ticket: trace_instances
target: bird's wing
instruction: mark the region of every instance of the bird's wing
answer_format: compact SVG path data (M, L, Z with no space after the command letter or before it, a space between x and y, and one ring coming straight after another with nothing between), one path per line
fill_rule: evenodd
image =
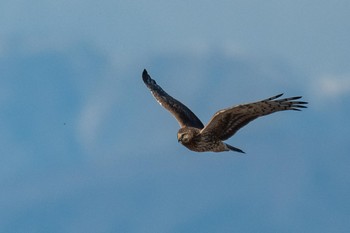
M205 128L203 124L198 118L190 109L180 102L172 97L168 94L157 84L155 80L152 79L145 69L142 74L143 81L146 85L151 91L153 95L160 105L169 111L177 120L181 127L185 126L198 128L200 129Z
M306 108L307 102L299 101L294 101L301 98L301 96L294 97L281 99L277 99L284 94L280 94L261 101L236 106L218 111L214 115L209 122L201 131L202 134L210 134L221 140L225 140L229 138L235 134L238 130L253 120L259 117L270 114L275 112L287 110L293 110L300 111L300 108Z

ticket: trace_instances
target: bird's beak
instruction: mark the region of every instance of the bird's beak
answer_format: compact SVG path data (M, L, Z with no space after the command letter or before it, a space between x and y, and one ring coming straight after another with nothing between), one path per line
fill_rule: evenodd
M182 142L181 141L180 137L179 139L178 137L178 143Z

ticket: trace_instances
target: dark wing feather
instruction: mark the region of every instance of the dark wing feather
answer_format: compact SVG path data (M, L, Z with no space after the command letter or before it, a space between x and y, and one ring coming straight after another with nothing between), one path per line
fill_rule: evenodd
M225 140L229 138L235 134L239 129L246 125L253 120L259 117L267 115L275 112L287 110L295 110L300 111L300 108L306 108L305 104L308 102L298 101L294 101L301 98L301 96L282 99L277 99L284 94L280 94L261 101L236 106L218 111L212 118L206 126L201 131L202 134L211 134L221 140Z
M153 95L161 106L168 110L177 120L181 127L185 126L198 128L200 129L205 128L203 124L193 112L183 104L166 93L149 75L145 69L142 75L143 80L146 85L151 91Z

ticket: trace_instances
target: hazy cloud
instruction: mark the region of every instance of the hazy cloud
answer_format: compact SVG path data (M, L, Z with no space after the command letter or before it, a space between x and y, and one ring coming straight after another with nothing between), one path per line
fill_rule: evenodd
M310 89L310 96L314 106L322 107L328 106L329 103L332 103L334 107L338 107L337 103L341 104L345 101L344 97L350 96L350 74L343 74L339 75L333 74L326 74L328 75L323 75L319 78L314 80L310 80L311 84Z
M339 98L350 94L350 74L345 74L343 75L326 75L322 76L319 80L316 80L314 87L314 94L315 94L321 97L334 98Z

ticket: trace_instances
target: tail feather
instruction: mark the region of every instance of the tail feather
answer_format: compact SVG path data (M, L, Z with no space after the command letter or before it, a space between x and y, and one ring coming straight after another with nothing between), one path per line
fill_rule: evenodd
M228 149L232 150L230 151L235 151L241 153L245 153L245 152L238 148L232 146L228 144L225 145L229 148Z

